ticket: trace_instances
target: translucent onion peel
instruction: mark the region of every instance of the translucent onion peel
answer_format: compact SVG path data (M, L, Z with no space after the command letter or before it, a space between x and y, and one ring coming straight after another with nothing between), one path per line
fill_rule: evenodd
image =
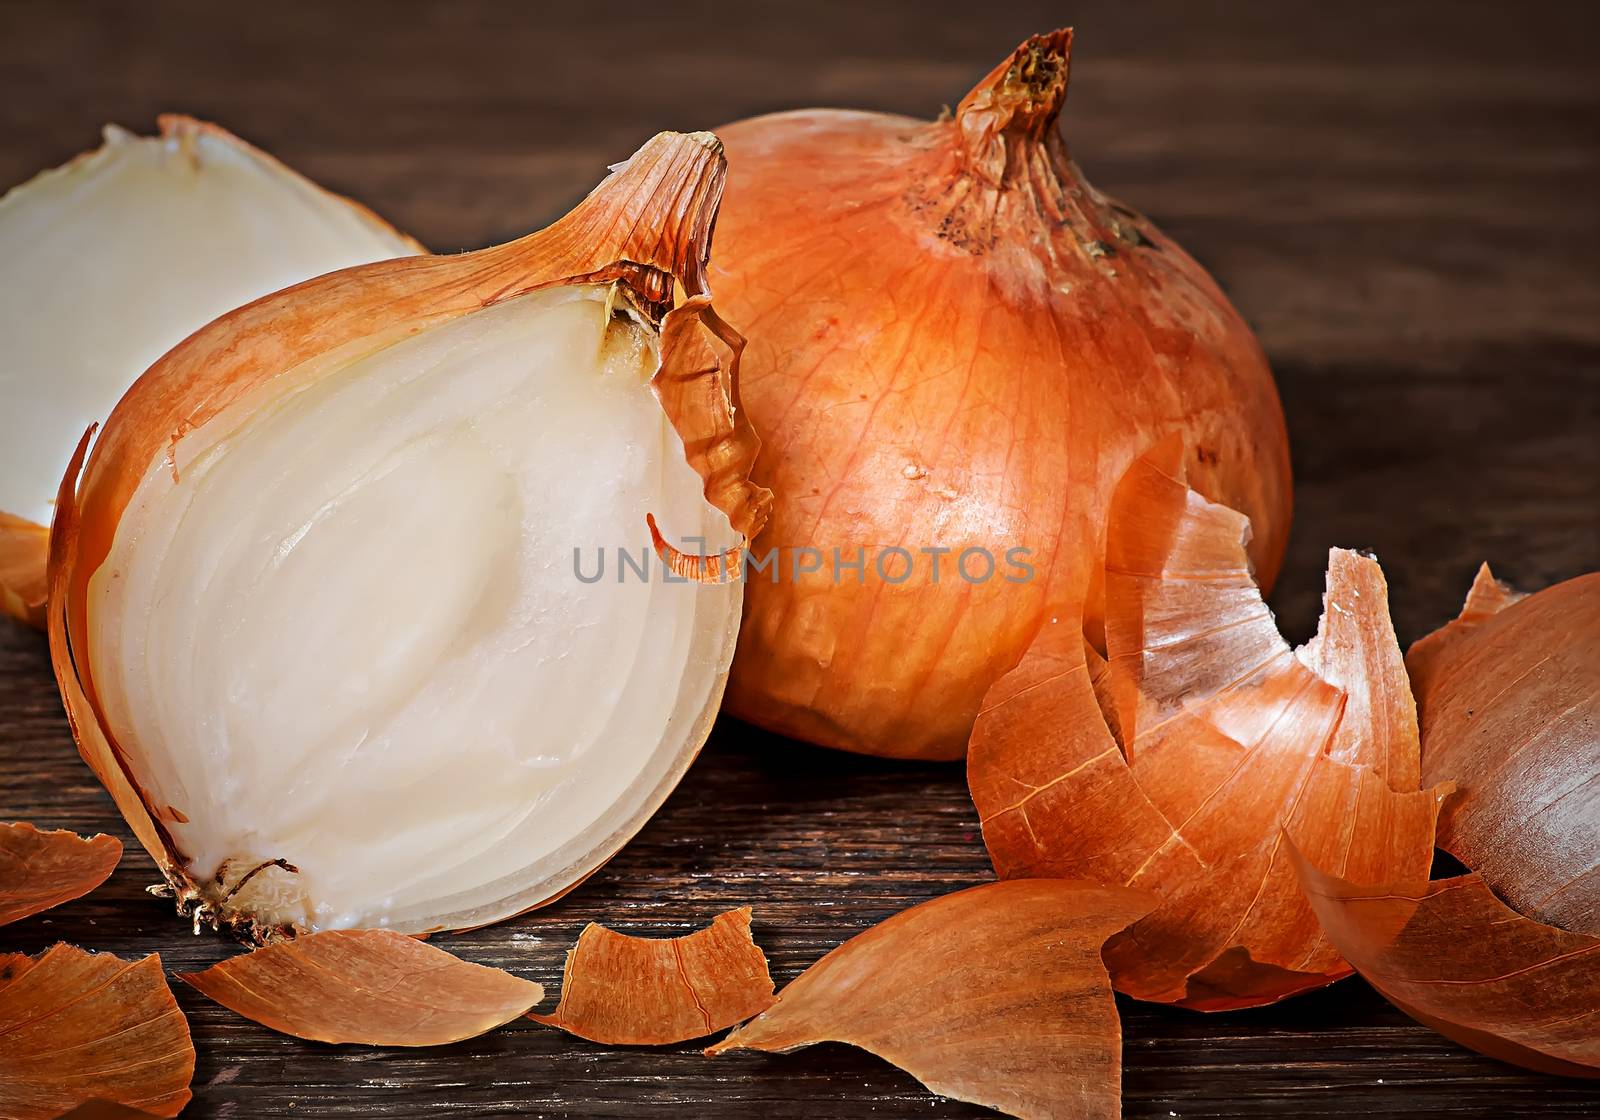
M472 964L414 938L384 930L327 930L268 946L219 963L201 973L180 973L178 977L221 1005L281 1033L321 1042L414 1047L440 1045L474 1037L516 1019L543 998L543 987L498 969Z
M733 164L712 278L729 315L751 329L744 396L766 444L756 475L779 495L762 553L779 548L780 578L753 578L728 698L732 713L780 733L854 751L903 757L960 758L986 690L1018 661L1048 613L1060 606L1098 628L1104 512L1114 486L1132 459L1168 433L1181 438L1196 489L1249 515L1257 532L1248 549L1261 580L1270 585L1286 542L1291 492L1287 437L1272 377L1256 340L1207 272L1147 219L1094 190L1071 160L1057 124L1068 92L1070 30L1030 37L938 122L843 110L807 110L760 117L724 129ZM866 549L863 575L836 566ZM1012 549L1025 550L1031 578L1006 559ZM805 548L816 548L822 562L806 574ZM898 546L914 556L913 569L889 551Z
M531 1019L589 1040L612 1045L662 1045L702 1037L749 1019L773 1004L773 984L764 954L750 936L751 908L745 907L720 914L708 927L671 940L622 935L594 922L586 926L566 960L559 1003L554 1013L529 1015Z
M275 290L343 267L420 252L421 247L361 206L323 190L216 125L172 115L160 117L158 137L140 137L108 125L103 146L8 192L0 202L0 335L7 343L0 370L0 546L0 611L43 626L48 526L59 481L77 438L88 424L104 418L133 379L176 343L216 316Z
M120 860L123 845L116 838L102 834L87 839L69 831L42 831L27 823L0 824L0 926L16 921L88 894L107 879Z
M1107 937L1147 912L1153 900L1141 891L1048 880L991 883L938 898L891 917L833 950L782 990L774 1006L709 1050L713 1055L740 1048L782 1053L830 1040L863 1048L910 1073L935 1093L1024 1117L1116 1117L1120 1115L1121 1035L1116 1009L1100 950Z
M1544 1072L1573 1076L1600 1077L1600 937L1545 926L1505 906L1476 873L1430 882L1423 876L1400 879L1366 879L1355 882L1322 871L1296 851L1299 872L1307 894L1328 937L1361 975L1406 1014L1460 1043L1493 1057Z
M725 169L719 142L707 134L656 136L561 221L513 243L459 256L403 258L325 276L233 312L203 328L150 369L119 403L79 479L82 445L65 478L52 539L50 632L53 662L80 748L189 913L258 938L291 929L389 927L406 933L485 924L552 899L607 860L661 803L702 744L718 705L740 615L740 585L642 579L609 568L600 584L580 578L600 550L648 562L653 513L669 533L706 539L712 559L660 546L680 574L716 581L729 553L760 528L771 496L746 479L758 443L737 403L738 336L713 312L703 273Z
M1439 816L1440 844L1473 870L1455 878L1429 882L1425 873L1399 876L1340 874L1325 869L1325 860L1295 850L1297 871L1326 934L1355 968L1400 1009L1444 1035L1491 1056L1544 1072L1600 1077L1600 930L1596 930L1596 790L1600 775L1596 706L1600 701L1600 574L1586 575L1525 598L1497 583L1486 565L1480 569L1459 617L1413 645L1406 657L1420 713L1423 780L1453 783L1458 789Z
M131 962L61 944L36 957L0 954L0 1115L12 1120L51 1120L86 1102L128 1106L161 1118L177 1115L188 1102L196 1058L187 1023L166 982L158 955Z
M1109 656L1098 688L1113 712L1111 727L1102 713L1079 618L1064 614L1043 628L1020 665L992 688L974 731L967 774L993 864L1002 877L1082 878L1149 889L1161 904L1107 946L1106 959L1117 989L1143 999L1219 1011L1270 1002L1348 975L1349 968L1318 929L1282 844L1282 825L1306 851L1346 872L1388 877L1427 874L1440 792L1416 790L1418 740L1415 715L1387 609L1387 589L1375 560L1333 549L1319 635L1297 655L1282 639L1249 571L1246 518L1189 490L1179 475L1181 449L1169 441L1134 463L1112 497L1107 535L1105 630Z
M1428 782L1453 781L1460 792L1446 804L1439 823L1439 845L1483 878L1496 895L1525 917L1570 931L1600 935L1600 572L1578 577L1524 598L1507 595L1484 566L1459 618L1413 646L1408 655L1422 721L1423 775Z

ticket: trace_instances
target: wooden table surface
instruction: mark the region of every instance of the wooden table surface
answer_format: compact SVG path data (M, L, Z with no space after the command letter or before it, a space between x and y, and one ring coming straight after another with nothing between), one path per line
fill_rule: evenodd
M1213 270L1258 330L1278 375L1293 441L1298 517L1275 607L1291 639L1312 632L1327 546L1375 548L1387 568L1402 642L1452 615L1479 559L1529 589L1600 567L1600 158L1595 5L1437 3L1204 5L1168 3L817 4L694 6L609 4L261 5L224 17L214 5L0 5L0 183L10 184L92 145L104 120L145 128L165 109L215 118L332 187L357 195L437 249L483 245L548 221L654 130L705 127L760 111L818 103L937 114L1026 34L1071 21L1080 33L1065 132L1095 184L1145 209ZM818 751L724 721L688 779L636 841L583 888L543 912L442 943L465 956L556 985L564 950L590 918L649 935L681 932L746 901L780 984L846 937L909 905L990 876L960 767L882 763ZM898 1070L839 1045L787 1057L700 1057L697 1046L609 1050L528 1024L424 1053L332 1048L279 1037L178 986L200 1055L190 1116L967 1116L981 1111L933 1098ZM1600 1115L1600 1086L1528 1074L1465 1051L1409 1021L1357 980L1268 1009L1211 1017L1123 1001L1127 1116ZM0 949L36 951L59 939L131 956L159 949L170 969L206 966L231 950L212 936L195 937L143 889L155 872L73 750L39 636L0 622L0 818L122 836L130 851L109 883L89 898L5 929Z

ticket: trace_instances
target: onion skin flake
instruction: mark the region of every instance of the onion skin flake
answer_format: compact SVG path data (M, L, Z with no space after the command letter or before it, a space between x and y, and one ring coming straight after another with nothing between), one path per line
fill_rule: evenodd
M937 1094L994 1108L1018 1117L1080 1116L1111 1120L1120 1115L1121 1034L1115 1004L1100 950L1107 937L1144 914L1154 901L1141 891L1052 880L990 883L935 899L893 916L833 950L784 988L774 1006L707 1051L714 1055L744 1049L784 1053L821 1042L836 1041L860 1047L905 1070Z
M1522 916L1499 900L1476 872L1438 882L1422 879L1357 883L1323 872L1296 851L1299 876L1325 931L1359 973L1400 1010L1451 1039L1487 1055L1544 1073L1600 1078L1600 937L1558 929Z
M102 834L87 839L69 831L42 831L27 823L0 824L0 927L86 895L105 882L120 861L123 845L116 838Z
M60 944L37 957L0 954L0 1115L12 1120L50 1120L89 1102L116 1115L114 1106L127 1106L157 1117L175 1116L188 1104L196 1059L188 1025L165 979L160 957L154 954L133 962Z
M412 937L383 930L331 930L302 936L226 960L200 973L179 974L179 978L221 1005L279 1032L319 1042L412 1047L440 1045L474 1037L516 1019L543 998L542 986L497 969L470 963Z
M751 908L744 907L721 914L707 927L676 939L630 937L591 922L567 956L558 1006L552 1014L529 1014L530 1019L595 1042L613 1045L663 1045L700 1038L751 1018L773 1004L773 984L764 954L750 936Z

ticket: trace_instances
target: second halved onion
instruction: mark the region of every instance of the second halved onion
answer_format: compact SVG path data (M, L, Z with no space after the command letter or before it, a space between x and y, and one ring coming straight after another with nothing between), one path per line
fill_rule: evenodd
M161 117L159 137L140 137L108 126L104 146L15 189L0 200L0 333L7 351L0 363L0 611L42 626L47 532L59 480L84 425L104 418L135 377L195 328L250 300L324 272L422 251L421 247L362 207L325 191L215 125L172 115Z
M665 797L702 743L720 698L737 631L741 589L733 582L666 581L646 524L726 550L760 529L769 497L746 481L757 441L735 409L738 338L711 310L703 273L725 166L715 137L661 134L557 224L513 243L460 256L395 260L323 277L231 313L201 330L146 372L115 410L74 492L76 460L62 488L51 556L50 629L57 674L84 753L190 913L259 938L282 928L385 926L407 932L484 924L548 900L584 877L620 847ZM669 549L677 570L699 574L706 565Z

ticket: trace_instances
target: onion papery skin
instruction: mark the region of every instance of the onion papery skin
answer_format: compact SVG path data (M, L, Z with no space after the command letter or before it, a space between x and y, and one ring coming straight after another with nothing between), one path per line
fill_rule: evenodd
M1485 566L1459 619L1414 645L1408 655L1422 726L1422 770L1426 782L1454 781L1460 790L1440 815L1439 845L1484 879L1497 896L1528 919L1577 933L1600 937L1600 572L1588 573L1521 598L1498 587Z
M426 251L360 204L326 191L215 124L165 114L154 137L141 137L108 125L103 146L11 190L0 201L1 336L7 339L7 357L0 365L0 587L0 612L43 627L48 528L57 485L82 428L105 417L132 381L162 354L216 316L277 289L338 269Z
M569 566L574 543L650 549L649 512L671 533L698 534L731 551L759 531L771 496L747 481L758 442L736 403L740 338L712 309L704 271L725 165L715 136L665 133L651 140L562 220L512 243L458 256L399 259L324 276L231 312L189 337L132 385L84 463L87 434L62 483L50 546L49 628L54 666L80 749L166 877L182 911L256 941L306 929L384 926L407 934L483 925L548 901L574 886L619 849L663 800L700 748L717 710L738 624L739 585L599 589L637 597L585 601ZM568 688L561 714L581 722L583 757L540 753L556 718L518 709L519 697L548 695L569 653L593 670L595 693ZM622 784L584 816L559 815L585 775ZM721 565L665 549L675 571L712 580ZM581 521L585 498L619 494L593 522ZM632 685L654 673L653 707L632 703ZM547 454L548 486L514 472ZM524 779L552 765L559 770L524 800ZM636 770L604 770L620 741ZM672 612L638 616L638 593ZM571 526L601 529L599 541L572 540ZM597 647L586 634L599 626L617 642Z
M987 688L1020 658L1048 613L1083 614L1091 634L1100 626L1104 507L1128 463L1167 435L1182 439L1192 484L1207 497L1244 513L1256 529L1249 551L1263 588L1272 585L1286 541L1292 497L1286 433L1275 386L1258 342L1204 269L1143 217L1095 192L1072 163L1056 124L1066 93L1070 31L1033 37L980 83L950 118L933 123L874 113L811 109L746 120L723 129L732 167L713 274L720 300L750 335L743 398L765 443L756 477L781 495L761 551L778 548L783 577L752 576L728 702L732 713L774 731L832 747L893 757L959 758ZM904 583L876 578L873 556L889 547L948 547L938 584L925 554ZM954 576L965 548L989 550L998 572L984 583ZM792 576L790 556L810 545L830 558L820 572ZM866 547L866 578L831 570L833 548L849 559ZM1009 583L1005 552L1025 548L1033 578Z

